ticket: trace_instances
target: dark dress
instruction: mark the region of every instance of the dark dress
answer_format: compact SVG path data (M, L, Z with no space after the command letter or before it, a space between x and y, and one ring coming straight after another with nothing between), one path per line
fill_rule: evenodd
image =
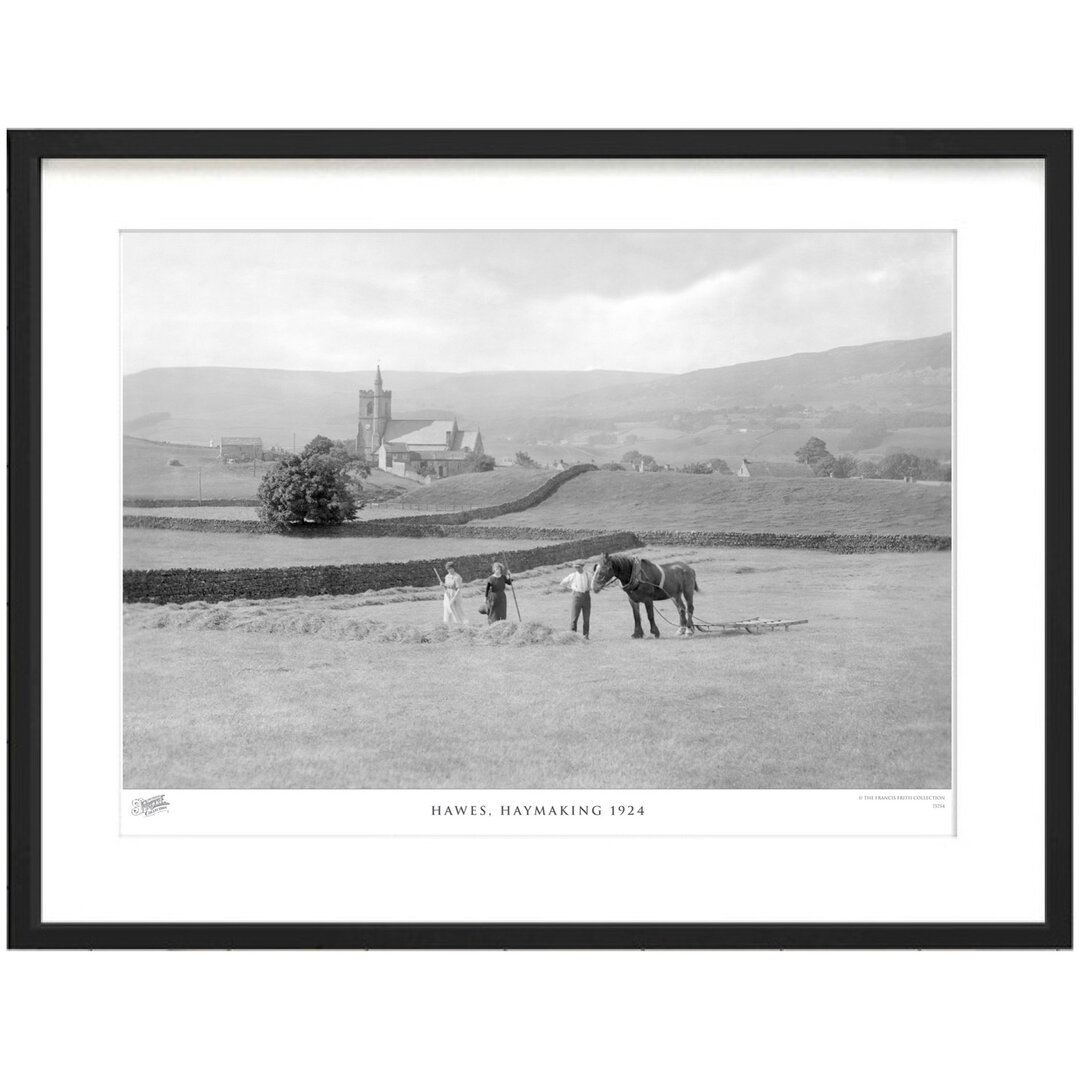
M506 620L507 614L506 586L511 583L511 578L504 576L493 576L488 579L486 589L486 604L488 611L488 623Z

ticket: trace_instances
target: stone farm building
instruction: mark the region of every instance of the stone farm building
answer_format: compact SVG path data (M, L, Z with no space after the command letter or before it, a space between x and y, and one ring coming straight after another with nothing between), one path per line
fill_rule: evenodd
M263 448L262 439L257 437L243 437L221 436L220 441L220 456L223 461L252 461L261 460L263 455Z
M359 390L359 416L357 438L357 453L363 453L381 470L418 479L452 476L467 470L469 456L483 454L483 443L479 429L461 429L455 419L422 418L396 419L392 416L392 392L383 388L381 370L378 365L373 390Z

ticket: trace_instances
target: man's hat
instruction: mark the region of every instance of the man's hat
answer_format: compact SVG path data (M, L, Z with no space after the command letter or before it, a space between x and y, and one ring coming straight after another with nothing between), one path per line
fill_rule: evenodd
M573 566L577 569L585 568L584 567L585 564L583 560L578 560L573 563Z
M445 565L446 570L452 569L454 568L454 564L452 561L448 561Z

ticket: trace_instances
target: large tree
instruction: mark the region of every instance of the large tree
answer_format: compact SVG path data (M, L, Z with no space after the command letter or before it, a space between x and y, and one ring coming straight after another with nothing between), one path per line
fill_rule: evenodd
M881 479L902 479L906 477L917 479L923 478L922 461L917 455L905 452L897 452L886 455L878 465L878 474Z
M811 437L804 445L796 450L795 457L797 462L808 465L816 476L826 476L830 474L835 463L835 458L828 450L824 441L817 437Z
M300 455L287 455L262 477L257 493L259 498L258 517L264 523L279 527L308 523L319 525L337 524L354 518L359 507L355 479L350 475L348 459L327 438L319 436L307 445Z

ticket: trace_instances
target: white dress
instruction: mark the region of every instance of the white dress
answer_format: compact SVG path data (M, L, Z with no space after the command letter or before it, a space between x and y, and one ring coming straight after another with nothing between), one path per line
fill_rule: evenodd
M462 577L455 573L447 573L444 582L444 593L443 620L445 624L465 624L467 621L461 596L463 581Z

